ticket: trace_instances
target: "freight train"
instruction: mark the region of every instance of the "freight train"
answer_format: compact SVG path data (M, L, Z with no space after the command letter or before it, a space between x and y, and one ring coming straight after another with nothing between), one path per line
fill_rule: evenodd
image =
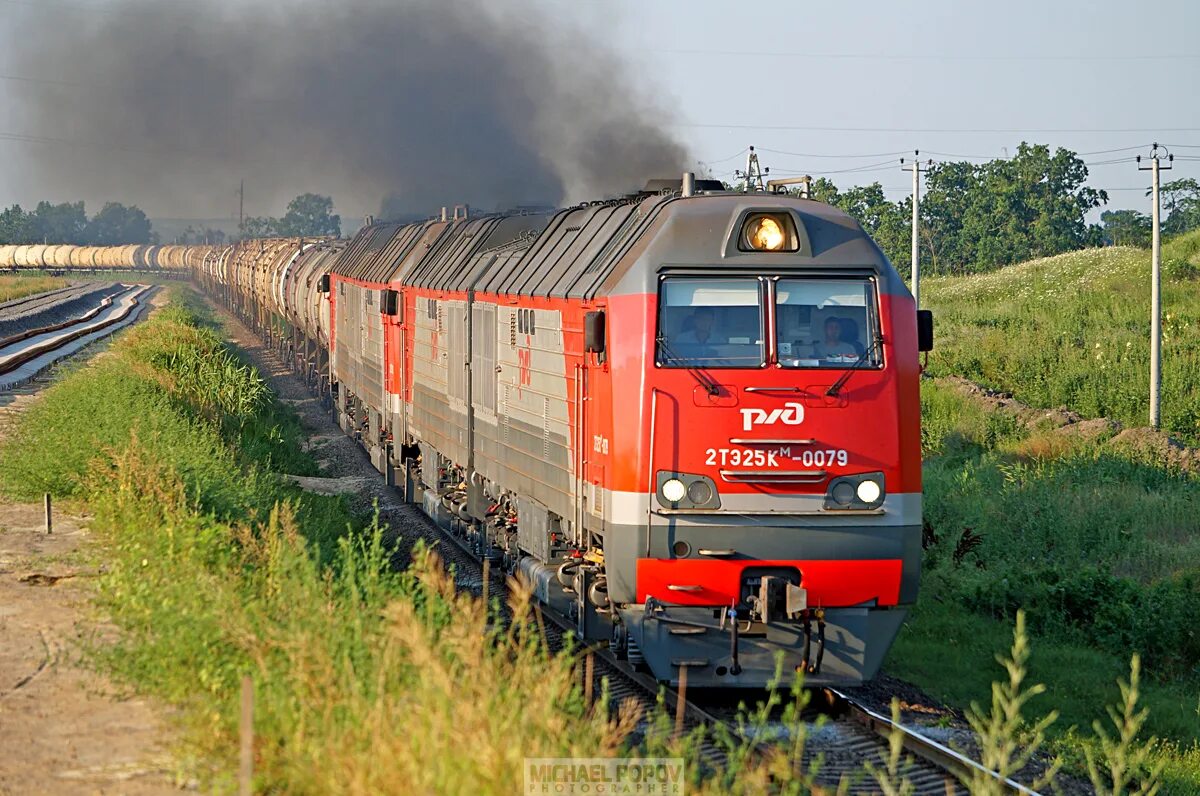
M538 599L572 623L579 634L674 685L685 666L690 687L762 687L782 674L803 673L809 685L849 685L873 678L917 595L921 555L920 352L932 348L932 323L876 244L851 217L832 206L786 195L730 192L688 176L631 196L553 211L470 215L463 207L420 223L370 223L349 240L269 240L195 249L186 255L201 286L262 329L270 329L328 395L336 422L363 445L377 469L440 526L530 582Z
M0 245L0 269L36 269L67 273L76 271L149 270L174 272L179 274L190 273L199 267L199 261L209 249L204 246L159 245L97 246L31 244L27 245Z

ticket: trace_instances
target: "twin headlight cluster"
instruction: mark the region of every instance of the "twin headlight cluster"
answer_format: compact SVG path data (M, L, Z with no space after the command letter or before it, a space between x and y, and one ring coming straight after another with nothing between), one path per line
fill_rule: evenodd
M885 497L884 476L882 472L874 472L837 477L831 480L827 490L823 508L827 510L858 510L877 509L881 506Z
M660 470L657 475L657 500L662 507L670 509L715 509L720 507L720 497L714 481L706 476ZM828 485L823 506L824 510L868 510L880 508L885 498L884 477L882 472L868 473L835 477Z
M714 509L720 507L720 498L714 481L707 476L661 471L657 475L657 495L659 503L665 508L676 509Z

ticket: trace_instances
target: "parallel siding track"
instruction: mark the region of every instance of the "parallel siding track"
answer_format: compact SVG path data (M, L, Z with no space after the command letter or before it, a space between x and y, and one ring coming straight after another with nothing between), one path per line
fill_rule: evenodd
M68 319L24 330L0 340L0 389L10 388L32 377L45 367L78 350L88 343L138 319L145 308L145 299L154 288L142 286L121 286L99 299L96 306Z

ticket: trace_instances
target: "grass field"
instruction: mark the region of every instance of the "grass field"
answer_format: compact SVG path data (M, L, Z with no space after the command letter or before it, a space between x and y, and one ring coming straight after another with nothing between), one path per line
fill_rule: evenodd
M0 303L2 303L29 295L65 287L68 283L67 279L40 275L0 275Z
M922 284L923 304L934 311L937 332L936 351L930 358L931 374L963 376L990 387L1011 392L1017 399L1038 407L1066 406L1088 417L1108 417L1130 427L1148 425L1150 277L1150 252L1125 246L1079 251L1029 262L977 276L926 278ZM1200 372L1200 230L1166 243L1163 258L1163 428L1194 445L1200 443L1200 386L1195 375Z
M888 670L959 706L985 699L999 670L992 657L1006 646L1015 611L1026 611L1034 641L1031 676L1049 687L1032 709L1062 713L1049 732L1058 749L1080 769L1096 706L1116 698L1114 680L1138 651L1146 674L1141 693L1150 712L1146 732L1159 736L1168 793L1200 793L1200 553L1200 473L1179 467L1180 460L1144 430L1124 432L1104 421L1059 427L1053 413L1025 411L1006 399L988 400L945 377L922 383L926 548L920 603L889 658ZM1114 419L1131 428L1147 424L1149 255L1141 250L1116 248L1072 253L977 276L928 280L925 294L937 320L938 341L929 369L938 376L961 375L1040 408L1066 407L1087 417ZM1165 247L1163 426L1192 444L1200 438L1200 331L1199 232Z

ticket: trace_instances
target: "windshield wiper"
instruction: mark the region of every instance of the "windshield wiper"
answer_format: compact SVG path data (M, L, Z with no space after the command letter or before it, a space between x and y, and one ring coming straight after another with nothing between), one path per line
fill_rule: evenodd
M719 386L706 375L691 366L669 346L665 338L658 336L656 341L662 351L668 356L669 360L684 366L687 371L707 393L711 398L720 394Z
M878 336L872 343L870 347L866 348L856 361L847 368L836 382L826 391L825 395L831 397L836 397L839 393L855 370L857 370L874 352L876 348L880 348L884 342L882 336Z

